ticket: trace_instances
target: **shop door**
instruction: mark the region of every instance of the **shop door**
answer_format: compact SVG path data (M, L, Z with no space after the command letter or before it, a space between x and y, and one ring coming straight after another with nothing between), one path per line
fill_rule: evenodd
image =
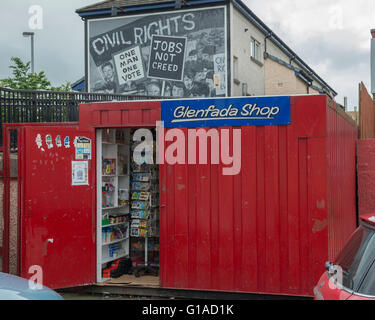
M95 131L82 131L75 127L63 126L28 126L22 129L22 160L21 167L23 179L21 181L21 219L20 272L22 277L28 278L37 276L37 272L42 272L43 285L53 288L61 288L81 285L95 282L96 236L95 169Z

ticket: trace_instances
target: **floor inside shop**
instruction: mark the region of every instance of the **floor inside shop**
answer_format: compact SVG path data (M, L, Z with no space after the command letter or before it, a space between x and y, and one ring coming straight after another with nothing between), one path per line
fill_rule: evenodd
M99 284L104 286L109 285L111 286L116 285L141 286L144 287L160 288L159 280L159 277L150 275L146 275L139 277L134 276L136 275L123 275L118 278L113 278Z

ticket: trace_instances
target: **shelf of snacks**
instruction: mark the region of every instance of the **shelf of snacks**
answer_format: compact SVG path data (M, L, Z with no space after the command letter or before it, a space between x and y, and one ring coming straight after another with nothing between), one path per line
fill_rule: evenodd
M116 159L112 159L106 158L102 160L102 175L105 176L116 176Z
M115 182L113 181L102 181L102 209L107 209L115 207L115 193L116 189Z
M104 257L102 263L104 264L115 260L121 258L128 256L128 254L125 250L123 253L119 253L119 255L111 256L113 257ZM104 279L103 279L104 281L106 280ZM109 277L108 280L110 279Z
M118 225L114 227L110 226L105 226L102 231L102 245L104 246L112 244L126 240L129 238L128 225L126 224L118 224Z

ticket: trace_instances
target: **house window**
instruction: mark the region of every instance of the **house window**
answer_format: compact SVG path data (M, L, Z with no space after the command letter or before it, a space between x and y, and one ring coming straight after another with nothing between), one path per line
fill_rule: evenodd
M258 61L260 61L260 50L261 52L260 44L257 40L253 39L251 39L250 49L250 53L251 57L252 58Z
M239 78L238 71L239 73L238 61L238 57L234 56L233 57L233 78L235 83L238 84L240 83Z

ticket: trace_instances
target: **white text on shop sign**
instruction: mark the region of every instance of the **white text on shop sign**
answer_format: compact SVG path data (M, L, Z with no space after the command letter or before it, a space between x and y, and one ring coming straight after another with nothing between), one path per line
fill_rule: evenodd
M290 96L283 96L281 97L228 98L218 99L171 100L161 101L161 117L166 128L181 127L215 127L238 126L253 126L276 125L287 125L291 123Z

